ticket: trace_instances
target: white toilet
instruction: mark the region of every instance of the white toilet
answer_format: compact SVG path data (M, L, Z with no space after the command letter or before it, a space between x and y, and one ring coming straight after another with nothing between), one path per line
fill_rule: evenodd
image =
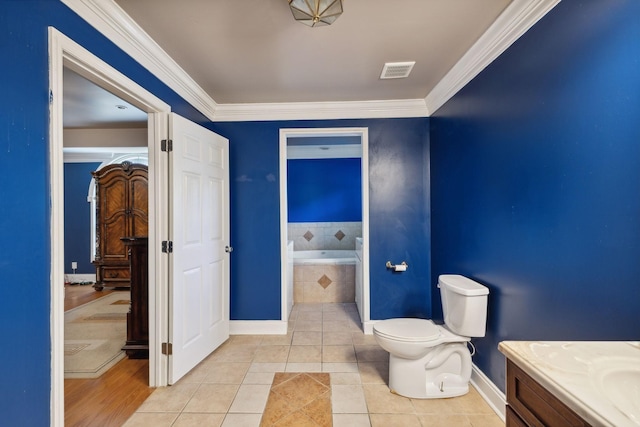
M440 289L445 325L436 325L432 320L409 318L399 318L384 320L374 324L373 333L379 345L390 353L389 368L389 387L391 391L403 396L414 398L445 398L463 395L468 392L471 369L471 354L467 345L472 337L481 337L485 335L487 311L488 288L468 278L458 275L440 275L438 285Z

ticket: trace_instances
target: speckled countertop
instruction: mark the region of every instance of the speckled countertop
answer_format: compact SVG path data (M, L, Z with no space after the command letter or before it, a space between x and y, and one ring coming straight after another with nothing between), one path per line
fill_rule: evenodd
M556 341L504 341L499 344L499 350L507 357L591 425L620 427L629 426L640 427L640 342L600 341L595 342L589 341L564 342Z

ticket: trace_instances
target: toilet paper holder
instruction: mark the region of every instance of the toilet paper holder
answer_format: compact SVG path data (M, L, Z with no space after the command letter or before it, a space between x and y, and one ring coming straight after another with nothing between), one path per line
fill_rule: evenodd
M387 261L386 264L386 268L391 269L394 271L399 272L407 271L408 265L405 260L402 263L398 264L392 264L391 261Z

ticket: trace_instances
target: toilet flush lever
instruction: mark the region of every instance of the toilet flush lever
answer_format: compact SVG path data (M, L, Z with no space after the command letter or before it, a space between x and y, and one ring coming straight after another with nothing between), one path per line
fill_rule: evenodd
M225 252L228 253L234 252L232 251L234 250L233 247L227 245L226 247L225 245Z

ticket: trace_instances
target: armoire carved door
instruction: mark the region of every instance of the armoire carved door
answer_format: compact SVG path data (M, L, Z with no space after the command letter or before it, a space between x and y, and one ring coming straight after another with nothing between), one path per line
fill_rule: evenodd
M92 173L96 183L96 251L94 263L96 267L96 282L94 287L97 291L107 287L130 288L129 250L120 238L127 237L148 237L148 169L146 165L124 162L120 164L109 165Z

